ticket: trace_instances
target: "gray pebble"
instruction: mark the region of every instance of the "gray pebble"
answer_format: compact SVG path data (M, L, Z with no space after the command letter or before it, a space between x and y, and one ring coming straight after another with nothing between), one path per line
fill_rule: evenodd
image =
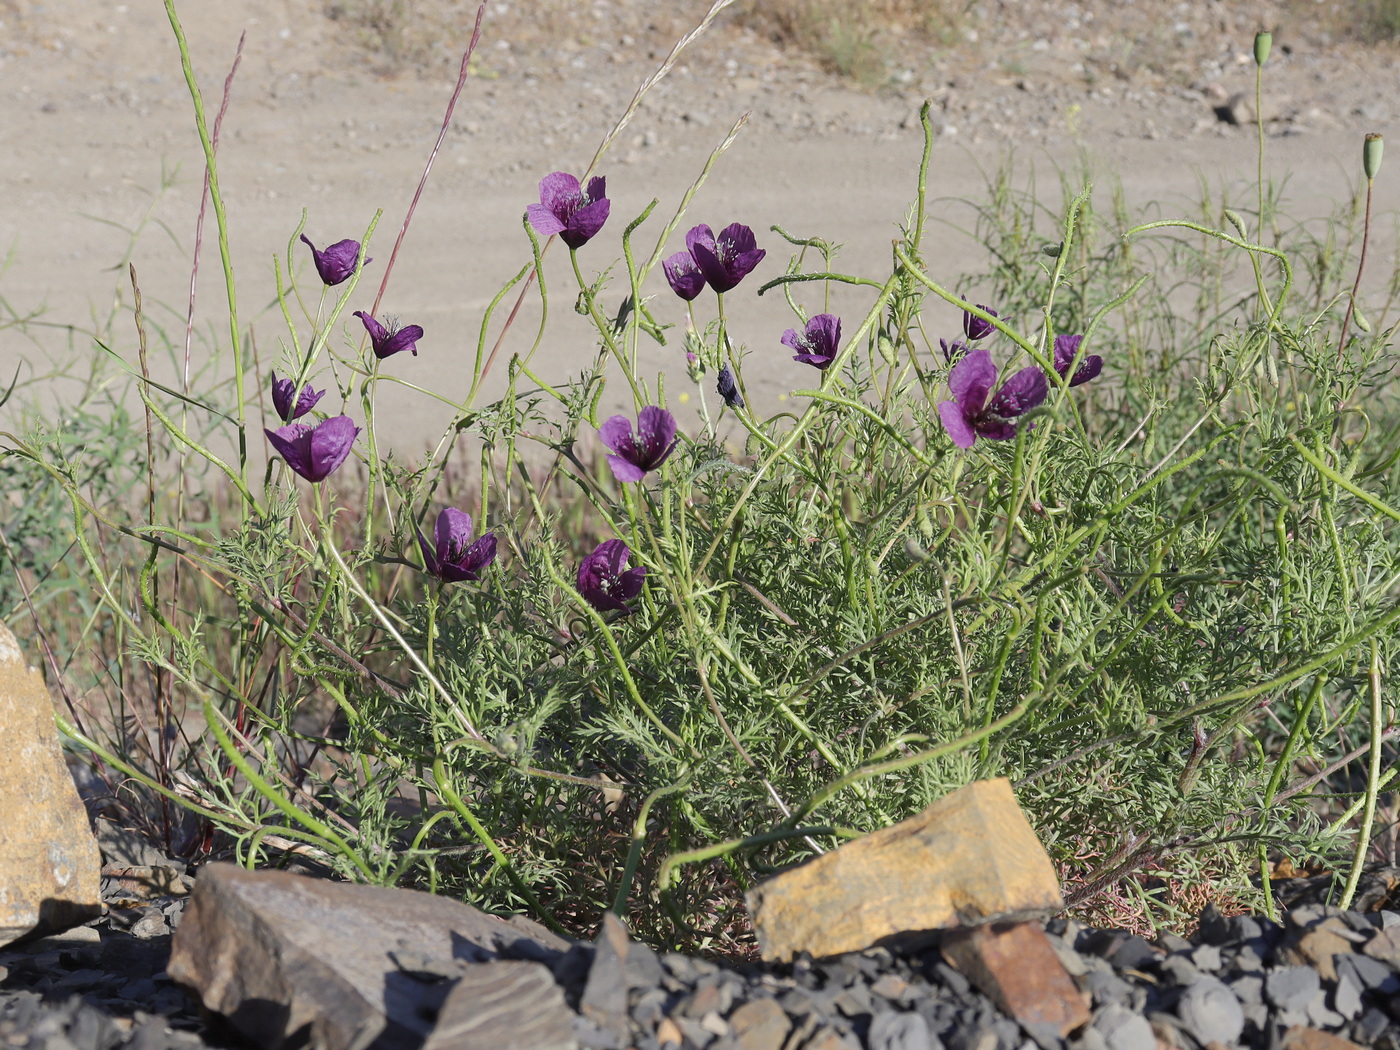
M1257 975L1239 976L1229 983L1229 987L1241 1004L1246 1007L1263 1005L1263 999L1264 979Z
M1364 955L1350 954L1340 954L1335 957L1335 965L1339 978L1344 975L1354 978L1361 988L1384 995L1393 995L1400 992L1400 979L1391 968L1380 961Z
M1349 975L1339 974L1335 988L1332 993L1330 1006L1335 1012L1347 1020L1355 1019L1362 1011L1362 988L1360 982Z
M1191 959L1194 965L1202 971L1213 972L1219 970L1222 964L1221 953L1219 947L1211 944L1200 944L1191 952Z
M868 1035L869 1050L941 1050L941 1044L932 1036L924 1019L919 1014L890 1011L878 1015L872 1020Z
M1265 992L1271 1004L1280 1010L1304 1011L1320 989L1320 979L1316 970L1306 966L1287 966L1268 974L1265 980Z
M1184 955L1176 954L1167 957L1160 962L1158 968L1161 973L1170 978L1173 983L1182 986L1189 986L1202 972Z
M1202 1043L1217 1042L1228 1044L1237 1040L1243 1030L1244 1018L1240 1004L1228 987L1216 978L1203 976L1185 990L1177 1005L1177 1014L1186 1030Z
M1101 1034L1109 1050L1156 1050L1156 1038L1149 1023L1141 1014L1117 1005L1108 1005L1093 1019L1092 1028Z

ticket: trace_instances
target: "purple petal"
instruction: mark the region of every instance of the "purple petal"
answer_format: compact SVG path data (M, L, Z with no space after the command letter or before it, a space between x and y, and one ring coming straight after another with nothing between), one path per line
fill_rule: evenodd
M713 232L707 224L699 224L686 233L686 247L693 254L697 245L703 246L713 254L716 249L716 241Z
M675 418L670 412L657 406L644 406L639 415L637 430L637 444L645 458L647 469L656 469L666 460L675 446L677 425Z
M1037 366L1032 365L1022 369L1006 380L991 398L986 407L985 414L1005 420L1013 419L1038 406L1045 400L1048 392L1048 382L1045 373Z
M793 356L795 361L812 365L822 370L827 369L832 363L834 358L830 356L806 353L800 353Z
M950 344L947 340L940 338L939 342L946 362L950 364L966 353L969 348L967 344L961 340L955 340Z
M417 356L416 342L423 337L424 331L420 325L409 325L400 329L381 343L375 342L374 351L377 357L383 359L405 350L411 351L413 355Z
M839 349L841 334L841 319L833 314L823 313L814 316L809 320L806 329L809 345L827 352L829 356L834 357Z
M349 278L354 272L360 249L360 243L352 239L344 239L329 246L323 251L318 250L305 234L299 238L312 249L314 263L321 278L327 286L334 286ZM373 259L365 259L366 265Z
M544 177L539 183L540 203L556 215L578 205L582 190L579 180L574 176L565 172L554 172Z
M458 561L467 547L472 535L472 519L470 515L454 507L447 507L440 512L436 520L434 529L436 552L440 561L444 563Z
M780 340L782 344L800 352L806 352L807 348L805 341L805 329L802 333L795 329L786 329Z
M581 247L601 230L610 214L610 201L601 198L575 211L568 220L567 227L560 235L565 244L573 250Z
M320 481L338 468L348 456L360 430L348 416L340 415L323 421L312 428L309 443L309 458L312 473L305 475L310 481Z
M291 422L293 418L295 384L293 380L289 378L278 379L274 371L271 375L271 391L275 412L284 422Z
M716 292L721 293L732 288L736 282L731 281L729 273L714 251L702 243L697 243L690 247L690 253L704 278Z
M324 389L319 391L313 390L310 383L304 386L298 399L292 415L293 420L305 415L310 412L326 393Z
M732 285L736 285L754 269L763 259L766 255L766 250L758 249L742 254L733 259L729 266L729 272Z
M975 443L976 433L969 423L960 406L955 401L943 401L938 406L940 416L945 428L955 445L960 448L969 448Z
M1054 340L1053 349L1053 364L1057 373L1063 377L1072 364L1082 342L1082 335L1057 335Z
M596 202L606 199L606 182L605 177L596 176L590 179L586 193L587 201Z
M527 206L527 212L529 223L536 233L546 237L561 233L566 227L564 222L551 210L545 205L536 203Z
M482 570L495 559L497 543L494 533L487 533L466 549L452 562L443 562L441 577L445 582L460 582L477 580Z
M720 253L729 259L734 259L743 254L750 253L756 250L756 240L752 229L745 225L735 222L724 228L716 239Z
M948 381L951 394L966 416L974 417L981 412L997 376L997 371L988 350L978 349L964 355L950 371Z
M1088 355L1077 370L1068 385L1072 387L1077 386L1096 378L1101 372L1104 361L1100 355Z
M663 271L673 291L685 301L692 301L704 290L706 281L689 250L669 256L663 263Z
M641 481L647 470L620 455L607 455L607 460L617 480L624 483Z
M269 441L284 460L289 468L299 475L310 480L318 480L311 477L312 470L310 457L309 438L312 427L307 424L292 423L275 430L265 429L265 433Z
M388 330L372 316L364 311L355 311L352 315L360 318L373 343L377 345L388 336Z
M634 454L635 450L632 422L626 416L616 415L604 421L598 431L600 439L605 446L614 452L624 455Z
M645 566L638 566L620 574L618 578L618 584L615 590L617 596L626 601L636 598L641 592L647 570ZM630 612L630 608L624 606Z

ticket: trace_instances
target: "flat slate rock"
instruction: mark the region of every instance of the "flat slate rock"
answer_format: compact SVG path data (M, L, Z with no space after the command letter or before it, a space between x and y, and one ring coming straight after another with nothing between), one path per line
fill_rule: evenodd
M574 1032L574 1017L549 969L537 962L501 960L475 964L463 968L462 976L453 983L438 1013L436 1024L421 1050L576 1050L579 1044Z
M562 955L571 945L528 919L493 917L454 900L414 891L331 882L272 871L249 871L231 864L211 864L202 869L173 941L168 973L259 1046L272 1050L307 1042L327 1050L417 1050L428 1035L454 984L438 975L407 970L395 959L400 953L477 963L504 957L547 960Z
M1063 904L1054 867L1017 802L1008 779L972 782L931 804L919 815L865 836L770 879L751 890L746 899L764 960L786 961L805 951L818 958L858 950L916 933L1000 919L1025 919L1058 910Z

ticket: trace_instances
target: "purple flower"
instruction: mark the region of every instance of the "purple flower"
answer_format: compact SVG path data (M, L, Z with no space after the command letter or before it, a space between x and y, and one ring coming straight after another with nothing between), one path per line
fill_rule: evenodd
M341 415L326 419L317 424L290 423L276 430L265 430L268 439L293 471L311 482L319 482L339 467L349 455L359 429L348 416Z
M733 288L756 267L767 253L757 248L754 235L750 228L739 223L734 223L727 227L716 237L708 225L699 224L687 233L686 242L689 252L705 279L716 293L723 293Z
M539 182L540 203L528 205L527 210L530 224L536 232L543 236L557 235L571 249L580 248L601 230L610 213L610 202L606 196L604 177L591 178L585 193L577 177L564 172L553 172Z
M1057 335L1054 341L1054 368L1061 377L1065 378L1078 352L1083 339L1082 335ZM1088 355L1082 359L1078 367L1068 381L1070 387L1080 385L1097 377L1102 369L1103 361L1101 355Z
M978 436L994 440L1008 440L1016 435L1015 419L1043 402L1048 392L1048 381L1043 371L1035 366L1028 366L1010 377L995 393L991 393L997 377L997 370L987 349L978 349L965 355L951 370L948 381L953 400L942 402L938 407L944 426L956 446L970 448Z
M283 421L289 423L311 411L314 406L324 396L325 390L314 391L309 383L304 386L299 397L295 396L295 382L289 378L278 379L274 371L271 375L272 395L274 407L277 414Z
M669 257L663 261L663 271L673 291L685 301L692 301L705 289L706 280L690 251L683 251Z
M325 285L334 286L346 280L354 273L361 247L360 243L352 239L345 239L330 245L323 251L317 249L304 233L299 239L311 248L315 266ZM367 258L364 263L368 264L373 259Z
M373 351L378 359L383 359L404 350L409 350L417 356L416 342L424 336L424 330L418 325L399 326L396 320L389 318L390 324L387 328L370 315L362 311L355 311L353 315L359 317L371 338Z
M968 351L969 347L967 343L960 339L956 339L950 344L947 340L940 338L939 342L946 362L950 364L957 360Z
M632 423L626 416L618 415L607 419L598 430L603 443L616 454L607 457L615 477L622 482L640 481L645 474L663 464L677 444L676 434L677 424L671 413L657 406L646 406L641 410L634 436Z
M838 354L841 332L841 319L833 315L824 313L813 316L807 323L804 331L800 333L794 329L787 329L781 339L781 343L799 352L794 355L794 360L812 365L823 370L827 369Z
M963 328L967 341L972 342L980 340L994 333L996 329L993 324L964 310L963 315ZM1000 317L997 312L982 304L976 304L977 308L989 314L993 317Z
M477 581L481 571L495 559L497 543L494 533L486 533L471 544L473 524L471 516L452 506L441 511L435 522L435 551L431 551L422 532L415 526L418 543L424 559L425 570L445 582Z
M580 563L577 573L577 589L590 606L601 612L617 610L629 615L634 611L626 602L637 597L641 591L646 570L644 566L626 569L631 552L623 540L613 539L602 543Z
M718 376L717 391L729 407L735 409L743 408L746 404L738 388L730 366L726 363L722 367Z

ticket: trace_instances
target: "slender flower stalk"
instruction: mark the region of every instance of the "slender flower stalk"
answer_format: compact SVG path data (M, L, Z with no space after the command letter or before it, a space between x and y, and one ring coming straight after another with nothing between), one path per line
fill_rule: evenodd
M1383 152L1383 135L1376 133L1367 133L1363 146L1363 169L1367 182L1367 187L1362 241L1357 272L1341 331L1337 354L1339 362L1346 346L1346 339L1366 261L1370 228L1374 180L1380 169Z

